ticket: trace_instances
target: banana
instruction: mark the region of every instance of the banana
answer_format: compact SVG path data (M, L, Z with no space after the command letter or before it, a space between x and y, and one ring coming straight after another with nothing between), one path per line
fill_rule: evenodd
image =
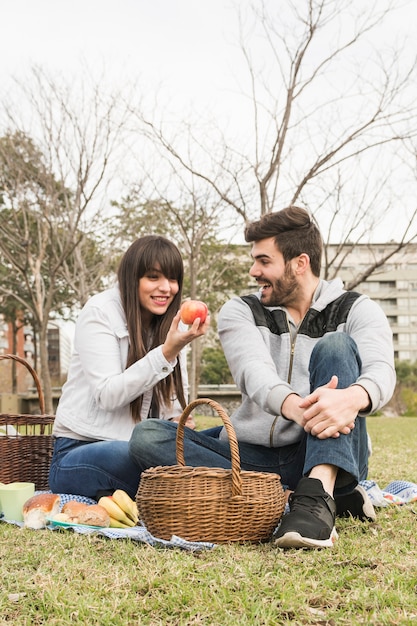
M114 520L121 522L127 526L134 526L135 524L125 513L120 507L113 499L112 496L103 496L99 499L98 504L104 507L110 516Z
M112 495L113 499L116 503L136 525L139 519L137 505L124 490L118 489Z
M109 526L112 528L129 528L132 526L130 525L124 524L124 523L118 520L111 517L110 518L110 522Z

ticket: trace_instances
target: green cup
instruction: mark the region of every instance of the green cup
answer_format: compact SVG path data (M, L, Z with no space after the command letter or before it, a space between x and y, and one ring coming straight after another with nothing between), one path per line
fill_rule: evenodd
M6 520L23 522L23 506L26 501L34 495L35 489L34 483L24 482L15 482L7 484L0 483L0 510L3 514Z

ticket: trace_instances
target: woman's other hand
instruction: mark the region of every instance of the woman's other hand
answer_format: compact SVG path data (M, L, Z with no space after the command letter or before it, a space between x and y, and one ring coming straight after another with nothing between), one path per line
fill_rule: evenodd
M195 430L196 426L196 424L192 415L189 415L185 423L185 427L187 427L193 430ZM177 417L171 418L170 422L171 421L175 423L178 423L180 420L180 416Z

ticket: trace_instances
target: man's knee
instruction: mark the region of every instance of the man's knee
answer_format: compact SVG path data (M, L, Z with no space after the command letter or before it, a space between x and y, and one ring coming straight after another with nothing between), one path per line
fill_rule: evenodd
M326 353L338 355L344 354L346 350L356 352L357 348L356 342L347 334L343 332L335 332L326 334L318 341L313 349L312 356L318 353Z
M311 354L309 366L311 390L328 382L332 375L337 375L339 379L339 387L346 387L353 383L360 374L362 366L361 360L356 342L348 334L341 332L325 334L315 345Z

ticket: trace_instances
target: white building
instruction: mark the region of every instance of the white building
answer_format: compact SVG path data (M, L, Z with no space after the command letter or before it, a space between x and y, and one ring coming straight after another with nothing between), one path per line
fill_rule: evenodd
M399 360L417 361L417 244L411 244L407 249L394 254L383 267L376 269L369 278L356 286L354 290L368 295L381 306L387 316L393 332L395 358ZM337 273L347 284L384 254L395 248L395 244L355 245L352 252L348 253ZM330 254L335 246L329 246Z

